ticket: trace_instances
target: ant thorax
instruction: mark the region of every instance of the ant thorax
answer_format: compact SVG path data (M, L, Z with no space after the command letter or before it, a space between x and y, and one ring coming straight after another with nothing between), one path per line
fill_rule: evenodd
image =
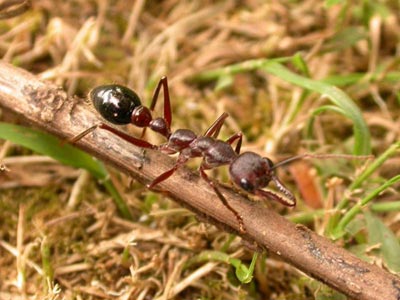
M197 135L192 131L188 129L178 129L171 134L168 140L168 142L160 147L160 150L165 153L169 153L171 154L180 152L184 149L186 149L191 146L190 145L197 137Z
M215 168L223 165L227 165L236 159L237 155L230 144L220 140L214 139L210 147L203 152L204 161L203 165L207 168Z

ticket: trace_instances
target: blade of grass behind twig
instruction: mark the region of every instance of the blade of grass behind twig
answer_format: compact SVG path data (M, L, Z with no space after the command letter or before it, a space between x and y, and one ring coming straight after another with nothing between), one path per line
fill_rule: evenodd
M398 182L398 177L397 175L373 191L367 196L362 199L360 203L356 204L352 209L346 211L344 214L340 213L343 210L348 208L349 204L349 199L346 197L336 205L337 213L333 214L330 219L326 231L333 239L337 239L345 234L345 226L359 213L362 206L368 203L378 194L385 190L393 184ZM400 141L392 145L383 153L372 162L353 182L349 187L349 191L354 191L362 186L363 183L389 158L398 152L400 145Z
M365 212L364 214L368 231L369 243L371 247L379 245L379 248L382 254L382 256L388 268L394 272L400 272L400 245L394 233L378 218L371 213Z
M128 207L109 178L108 173L103 163L95 159L88 154L76 148L69 144L62 145L61 141L53 136L34 129L12 124L0 123L0 138L5 139L39 153L46 155L55 159L61 163L78 168L82 168L86 170L96 178L102 182L112 197L121 215L127 219L131 219L131 215Z

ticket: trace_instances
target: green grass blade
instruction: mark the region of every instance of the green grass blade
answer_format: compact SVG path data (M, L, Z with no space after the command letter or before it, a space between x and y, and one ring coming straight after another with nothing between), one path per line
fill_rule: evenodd
M353 151L355 155L363 155L370 154L371 150L370 139L370 134L367 126L362 116L361 112L348 95L341 90L331 85L324 82L314 80L304 77L292 72L279 63L273 62L269 62L264 65L263 69L269 73L274 75L284 80L309 90L311 90L329 98L333 104L340 108L341 112L353 122L353 129L355 142Z
M41 242L40 250L42 259L42 267L44 274L44 280L47 281L47 280L51 282L54 280L54 270L51 261L51 251L49 243L47 239L47 237L44 237Z
M92 157L88 154L76 148L69 144L62 145L60 140L53 136L33 129L17 125L4 123L0 123L0 138L4 139L25 147L39 153L46 155L55 159L61 163L75 167L85 169L97 178L103 180L107 178L108 174L103 164Z
M246 284L252 281L255 265L258 255L255 251L250 266L248 267L244 264L243 264L241 260L236 258L231 258L230 255L220 251L207 250L202 252L191 260L188 265L194 263L198 263L206 261L217 261L230 264L235 268L235 274L238 280L242 283Z
M395 235L384 223L372 214L366 211L365 215L370 247L380 245L380 249L383 258L385 262L389 269L395 272L400 272L400 244Z
M370 208L371 208L371 211L378 213L383 213L396 211L400 211L400 201L392 201L390 202L385 202L372 204Z
M356 207L342 216L342 211L348 208L349 204L349 198L345 198L336 205L337 212L330 218L326 231L328 235L329 234L331 238L336 239L344 235L344 225L349 223L349 217L351 220L353 213L358 213L359 211ZM353 191L361 187L364 182L389 158L397 153L400 147L400 142L397 142L392 145L383 153L372 162L358 177L354 179L353 183L349 186L349 191ZM389 185L393 179L395 181L397 180L396 176L389 181ZM363 199L369 199L369 195L367 197ZM385 188L385 185L382 186Z
M49 134L36 130L22 126L4 123L0 123L0 138L7 140L42 154L49 156L66 165L87 170L91 174L102 182L112 197L120 213L125 219L132 219L128 206L118 192L110 180L106 169L102 162L98 161L88 154L80 150L69 144L62 144L61 140Z
M395 142L397 143L392 144L385 152L375 159L372 164L367 167L353 182L349 188L350 190L354 190L360 187L365 180L373 174L383 163L387 161L387 159L394 155L399 151L400 147L400 142ZM341 208L345 207L341 205L340 208Z
M386 182L374 190L365 197L358 203L354 205L351 209L346 212L339 222L335 229L333 233L336 239L341 236L344 235L346 227L362 210L362 208L391 186L399 182L400 180L400 175L397 175Z
M349 97L346 93L336 87L325 82L314 80L294 73L279 63L290 60L290 58L280 58L282 59L268 60L262 59L245 61L245 62L210 71L204 72L194 76L193 80L204 81L214 80L239 73L262 69L268 73L276 76L286 81L311 91L313 91L327 97L333 104L339 108L342 113L353 122L354 142L353 154L358 155L363 155L370 154L371 150L370 139L370 133L359 109Z

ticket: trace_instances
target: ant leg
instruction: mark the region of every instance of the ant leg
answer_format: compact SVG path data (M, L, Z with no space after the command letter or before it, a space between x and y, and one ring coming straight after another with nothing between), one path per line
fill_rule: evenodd
M97 125L99 128L107 130L118 136L124 140L132 144L142 148L153 149L158 149L158 147L152 144L151 144L144 140L136 138L123 132L116 129L104 123L99 123L101 124Z
M181 166L185 164L188 159L187 157L180 155L179 156L174 166L169 170L163 173L156 178L150 183L146 185L148 189L151 189L158 184L163 181L167 179L171 176L172 176L175 171Z
M73 144L80 140L87 135L95 130L100 125L98 124L89 128L77 135L65 141L66 142ZM64 141L63 142L64 144Z
M172 121L171 108L170 100L168 83L167 78L166 76L163 76L160 80L155 90L150 107L150 110L153 111L156 104L161 87L163 88L164 96L164 119L165 119L168 126L168 129L170 129L171 121Z
M219 134L221 128L225 120L229 115L228 113L224 112L210 127L204 134L204 136L208 136L210 137L217 138ZM235 140L238 140L235 150L235 151L238 155L240 152L242 142L242 138L243 134L240 132L233 135L228 139L225 141L231 145Z
M76 136L68 140L68 142L73 144L75 143L96 129L99 128L107 130L118 136L124 140L132 144L142 148L154 149L158 149L158 147L147 142L141 139L138 139L125 133L118 130L104 123L100 123L100 124L95 125L87 129Z
M236 145L235 150L236 154L240 154L240 150L241 148L243 135L242 132L239 132L233 135L225 141L229 144L232 145L235 140L239 140L238 141Z
M203 164L202 164L199 169L201 177L211 186L225 207L231 211L237 220L237 221L239 225L239 230L242 234L246 232L242 217L240 215L228 202L224 196L222 194L217 187L217 185L214 181L209 178L205 172L205 168L204 168Z
M261 196L261 197L265 197L279 202L286 206L293 207L296 205L296 199L292 192L286 188L283 184L276 176L272 176L272 179L277 187L281 195L279 195L271 191L259 189L255 191L255 194Z
M224 122L224 121L229 115L228 113L224 112L206 131L203 136L217 138L217 137Z
M172 118L171 107L170 100L168 83L167 78L166 76L163 76L158 83L153 95L151 103L149 107L150 111L154 111L155 105L156 105L161 87L163 88L164 102L164 113L163 111L164 116L163 117L166 122L168 129L169 132L170 130ZM142 139L144 136L146 131L146 127L144 127L141 136Z
M104 123L101 123L98 127L109 131L118 136L124 140L130 143L139 147L151 149L157 149L158 147L152 144L151 144L144 140L136 138L123 132L116 129Z

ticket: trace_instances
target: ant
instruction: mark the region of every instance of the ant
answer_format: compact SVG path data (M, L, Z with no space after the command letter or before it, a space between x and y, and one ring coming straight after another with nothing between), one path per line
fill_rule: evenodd
M325 157L331 155L321 155L305 154L289 158L274 165L272 161L253 152L240 153L242 142L242 133L238 132L225 140L218 139L219 132L225 120L229 115L224 113L201 135L196 135L191 129L178 129L172 133L170 128L172 119L167 77L162 77L155 90L149 108L142 105L139 96L133 91L126 87L119 85L104 85L96 87L89 92L89 98L98 112L109 122L117 125L132 124L143 129L141 138L136 138L104 123L98 124L86 130L71 140L74 143L97 128L108 130L123 139L139 147L158 150L167 154L179 154L174 166L160 175L146 186L151 189L174 174L177 169L185 164L189 159L197 157L202 158L199 170L201 176L215 192L226 208L230 210L238 221L240 233L246 232L243 220L239 213L230 205L220 191L216 182L209 178L205 171L229 164L229 175L234 184L245 191L265 199L269 199L277 201L288 207L296 206L296 199L292 192L279 180L275 173L277 167L292 161L307 157ZM159 146L153 145L142 139L147 127L165 137L167 142ZM153 119L152 114L156 104L161 87L163 88L164 102L164 112L163 117ZM264 189L272 180L280 194ZM350 155L339 155L339 157L354 158ZM236 147L232 147L236 141Z

